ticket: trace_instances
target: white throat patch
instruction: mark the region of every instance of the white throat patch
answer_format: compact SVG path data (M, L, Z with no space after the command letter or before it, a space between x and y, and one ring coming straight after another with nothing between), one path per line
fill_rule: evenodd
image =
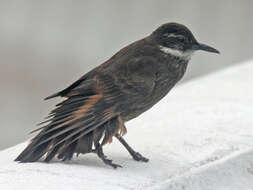
M191 57L193 53L193 51L188 51L184 52L179 50L174 49L162 46L159 46L160 49L163 53L174 56L181 58L185 60L190 60Z

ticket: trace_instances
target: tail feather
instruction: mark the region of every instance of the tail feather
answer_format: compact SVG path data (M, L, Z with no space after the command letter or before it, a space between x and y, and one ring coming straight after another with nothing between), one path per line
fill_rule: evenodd
M46 162L50 162L55 156L58 152L59 149L61 145L59 145L57 146L52 149L48 151L46 157L44 161Z
M34 148L37 143L36 144L37 139L35 138L26 148L15 160L15 161L26 162L34 162L36 161L46 153L48 148L50 145L51 141L49 141L46 143L36 147L36 149Z
M75 151L77 144L76 140L75 142L69 145L64 147L64 148L61 149L63 150L59 150L58 157L58 159L60 159L64 161L69 160L71 160Z
M34 162L40 159L44 155L46 155L44 161L47 162L51 161L56 155L58 159L63 161L72 159L74 153L80 153L84 154L92 151L92 146L96 144L101 141L103 145L111 141L113 136L121 131L117 117L113 118L95 129L84 135L80 132L74 135L70 131L51 140L45 142L41 144L41 140L42 141L47 138L50 134L43 135L43 133L38 135L16 159L15 161L26 162Z
M87 135L83 136L78 139L76 149L76 153L78 154L82 153L83 154L91 152L93 143L93 133L88 133Z
M54 115L50 118L49 123L37 130L41 130L38 134L25 149L16 159L15 161L24 162L35 162L45 155L44 161L48 162L55 157L57 157L62 160L69 160L73 157L74 153L83 153L83 154L91 152L93 146L102 140L102 145L112 141L112 136L122 130L118 116L109 109L111 105L107 105L101 99L102 95L92 95L92 96L83 98L77 97L71 97L70 100L64 100L53 113ZM76 106L72 107L68 104L73 104L74 101ZM100 101L100 105L96 103Z
M33 151L21 160L21 162L34 162L38 160L46 153L49 146L50 146L50 142L48 142L44 144L39 146Z

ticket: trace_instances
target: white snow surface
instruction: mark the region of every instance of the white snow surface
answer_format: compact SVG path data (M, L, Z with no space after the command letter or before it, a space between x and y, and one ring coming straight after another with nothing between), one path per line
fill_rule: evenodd
M127 124L128 132L125 138L132 147L151 160L147 163L135 162L115 138L113 143L105 146L105 154L123 167L115 170L105 165L93 154L88 154L75 157L72 161L63 163L56 160L48 164L42 162L21 164L12 160L24 149L28 142L23 143L0 152L0 190L19 190L23 189L30 190L53 190L57 189L72 190L101 190L134 189L143 190L159 189L184 190L253 190L253 61L236 66L178 86L174 89L160 102L149 111Z

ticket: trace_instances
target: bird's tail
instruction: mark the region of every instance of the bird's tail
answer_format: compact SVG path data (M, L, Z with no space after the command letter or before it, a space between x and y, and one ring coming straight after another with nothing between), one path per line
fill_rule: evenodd
M112 141L112 138L115 134L120 133L124 135L126 129L122 127L118 119L119 118L113 118L94 130L85 135L78 138L78 134L73 136L71 132L65 133L67 134L60 135L47 141L46 140L52 137L58 133L63 132L60 130L56 132L52 132L46 133L46 131L41 132L33 139L32 139L30 143L25 149L15 160L21 162L34 162L40 159L44 155L46 155L44 161L48 162L57 155L57 158L63 161L72 159L74 153L80 154L81 153L83 154L92 152L92 148L96 145L95 144L100 142L103 145L107 143ZM68 138L69 135L72 138Z
M98 102L95 106L94 102L99 100L99 96L95 95L85 99L79 97L73 98L73 97L66 100L59 104L59 107L52 111L52 118L49 119L50 123L47 125L37 130L42 130L33 138L30 143L20 155L14 160L21 162L35 162L45 155L44 161L48 162L56 156L62 160L70 160L73 156L74 153L88 153L92 151L92 149L96 143L101 143L103 145L111 141L113 136L117 133L121 133L122 136L126 131L123 123L118 116L113 115L110 111L101 111L101 107Z

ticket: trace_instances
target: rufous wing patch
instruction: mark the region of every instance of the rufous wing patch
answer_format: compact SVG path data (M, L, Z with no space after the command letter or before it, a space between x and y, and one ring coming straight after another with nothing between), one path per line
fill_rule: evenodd
M85 113L93 106L102 98L102 94L97 94L99 95L94 95L89 97L89 98L85 103L85 104L78 109L78 110L73 113L74 119L78 119L84 116Z

